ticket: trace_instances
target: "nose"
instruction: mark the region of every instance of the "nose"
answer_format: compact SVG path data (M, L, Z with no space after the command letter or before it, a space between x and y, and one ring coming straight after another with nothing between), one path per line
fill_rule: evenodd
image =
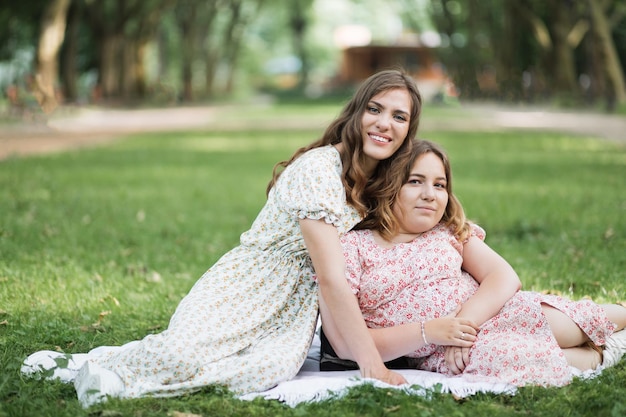
M428 184L424 184L422 188L421 197L423 199L427 201L431 201L434 200L435 196L434 188L433 186Z
M383 112L384 113L380 113L377 119L376 124L377 128L382 131L385 130L389 129L391 121L391 116L390 116Z

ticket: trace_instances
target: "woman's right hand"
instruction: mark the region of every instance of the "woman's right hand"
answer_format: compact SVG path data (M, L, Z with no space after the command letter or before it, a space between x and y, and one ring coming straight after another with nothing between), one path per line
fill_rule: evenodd
M456 311L450 315L428 321L424 323L424 328L427 342L439 345L463 347L464 348L470 348L476 339L479 328L472 320L456 317Z

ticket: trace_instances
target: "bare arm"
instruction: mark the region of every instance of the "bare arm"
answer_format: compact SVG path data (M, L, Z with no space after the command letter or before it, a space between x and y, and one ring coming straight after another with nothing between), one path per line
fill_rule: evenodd
M472 320L480 326L485 322L496 315L507 301L522 287L518 276L508 262L477 237L472 236L464 246L462 266L480 285L478 289L462 306L456 317L464 317ZM445 351L446 362L453 373L458 374L462 372L469 362L469 349L450 346Z
M522 286L518 276L509 263L479 238L472 236L464 246L462 267L480 284L478 289L462 306L457 316L471 319L479 326L497 314L503 306Z
M369 330L382 357L385 362L411 353L425 345L421 332L421 322L414 322L387 328L371 329ZM471 320L455 317L454 313L450 315L424 322L424 332L428 343L469 348L473 345L478 328ZM463 340L458 336L465 334Z
M324 307L331 317L340 338L346 344L342 347L349 349L349 357L356 361L363 377L379 379L384 382L395 385L407 383L403 376L386 368L373 340L368 331L355 298L350 289L345 277L345 263L341 246L336 228L322 220L301 219L300 226L306 246L315 270Z
M388 361L404 356L422 347L426 344L423 340L421 329L421 322L413 322L386 328L368 329L383 360ZM424 332L428 343L469 348L473 345L479 327L469 320L455 317L456 312L447 316L425 322ZM323 297L320 297L320 307L324 332L339 358L354 360L345 342L338 331L332 318L325 305ZM459 337L465 332L464 339Z

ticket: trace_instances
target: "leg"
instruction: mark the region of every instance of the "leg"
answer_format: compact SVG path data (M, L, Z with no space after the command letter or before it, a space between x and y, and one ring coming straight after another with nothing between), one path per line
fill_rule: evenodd
M619 363L621 359L626 353L626 307L622 304L603 305L602 307L605 309L608 319L617 325L615 333L608 338L604 347L602 365L605 367L609 367Z
M606 312L607 316L609 320L617 325L616 331L623 330L626 326L626 307L620 304L603 304L602 306Z
M599 351L594 349L591 347L573 347L571 348L567 348L562 350L566 358L569 365L577 368L582 371L596 369L602 362L602 355Z
M576 347L582 345L590 339L571 318L559 310L546 304L542 304L542 310L555 337L559 345L563 349Z

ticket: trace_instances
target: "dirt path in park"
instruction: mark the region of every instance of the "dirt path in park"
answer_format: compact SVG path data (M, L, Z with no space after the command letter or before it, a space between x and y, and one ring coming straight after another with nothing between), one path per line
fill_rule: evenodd
M100 146L122 138L131 133L155 131L169 131L201 129L227 129L247 127L251 129L309 127L323 129L329 120L308 117L288 119L277 117L273 120L245 120L245 113L237 120L236 125L231 121L220 120L220 112L213 107L175 107L177 108L126 110L97 109L63 110L63 114L54 117L47 121L26 121L15 124L0 126L0 160L10 157L64 151L83 147ZM601 138L626 144L626 117L587 112L571 112L490 105L463 105L457 118L423 117L420 129L427 137L427 132L438 130L475 130L494 131L511 129L559 131Z

